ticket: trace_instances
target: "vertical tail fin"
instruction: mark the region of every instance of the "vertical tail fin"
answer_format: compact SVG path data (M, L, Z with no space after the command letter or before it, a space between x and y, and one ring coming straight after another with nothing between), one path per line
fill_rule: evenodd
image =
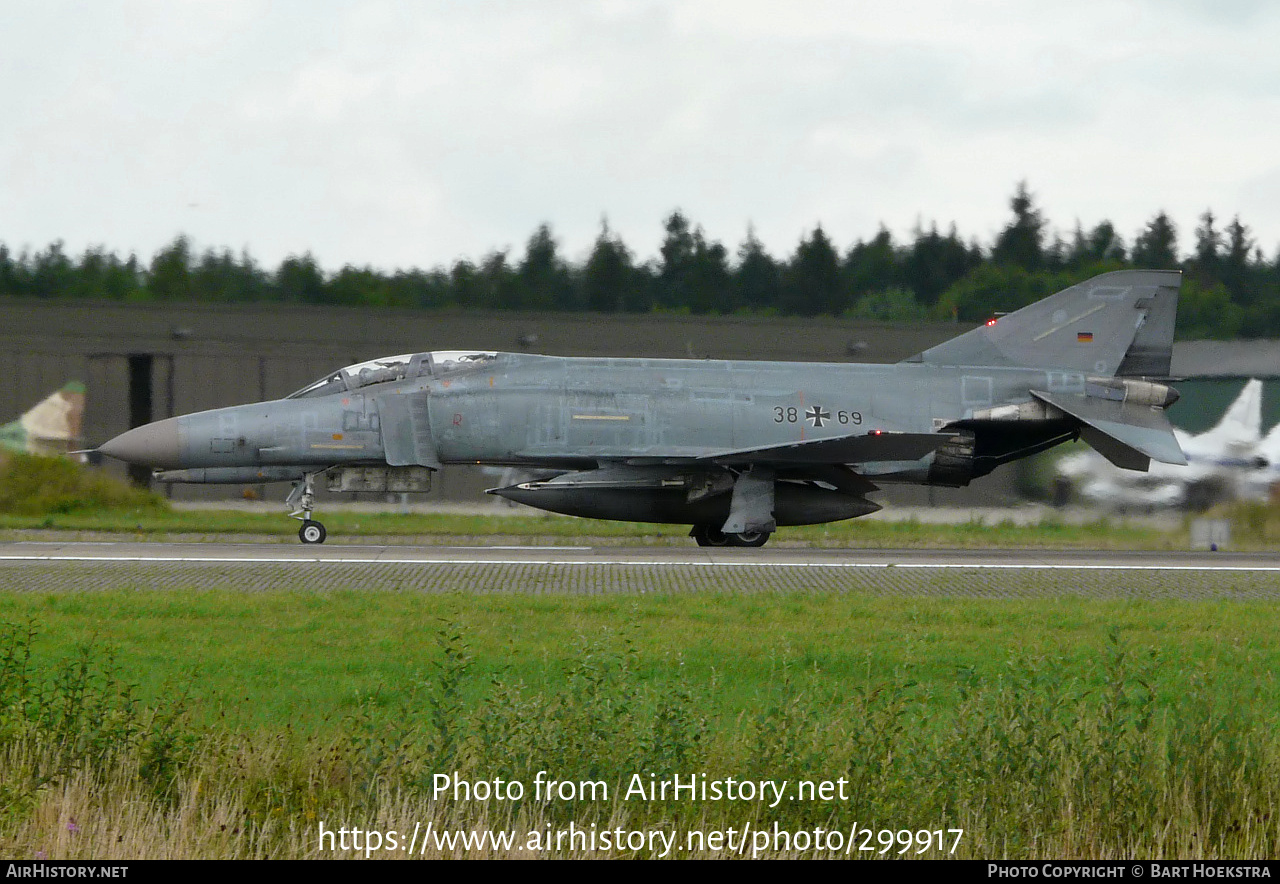
M933 364L1026 367L1077 371L1096 376L1137 376L1160 377L1168 375L1181 272L1138 270L1103 274L1059 292L979 328L927 350L908 360Z
M0 427L0 447L25 453L46 454L65 454L80 438L85 399L84 385L77 381L72 381L34 406L19 418Z
M1259 379L1250 379L1214 427L1204 433L1194 437L1193 442L1198 449L1210 446L1215 446L1224 450L1229 445L1249 445L1258 442L1262 436L1262 422L1261 411L1263 386Z

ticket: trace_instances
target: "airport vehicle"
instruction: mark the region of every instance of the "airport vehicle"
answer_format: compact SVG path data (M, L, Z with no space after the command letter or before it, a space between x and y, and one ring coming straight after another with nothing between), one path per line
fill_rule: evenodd
M780 526L819 523L861 516L881 508L866 496L886 481L961 487L1001 465L1080 436L1119 466L1144 471L1151 461L1186 463L1163 410L1178 397L1167 384L1180 274L1173 271L1123 271L1095 277L893 365L704 360L575 358L468 350L427 352L376 359L335 371L284 399L171 418L129 430L100 447L105 455L157 468L156 479L167 482L294 482L288 501L305 543L323 542L326 529L313 518L315 480L322 476L336 491L424 491L441 465L465 463L554 471L552 477L491 489L491 493L544 510L594 518L688 524L699 545L760 546Z
M85 387L80 381L69 381L59 390L51 394L16 419L0 426L0 450L39 455L66 455L80 441L85 399Z
M1186 468L1156 462L1146 474L1119 469L1094 452L1081 452L1062 459L1057 466L1058 474L1075 485L1082 497L1093 503L1118 509L1150 509L1176 507L1201 510L1223 500L1266 496L1266 476L1271 460L1266 449L1280 443L1280 437L1264 446L1262 436L1262 381L1251 378L1215 426L1204 433L1193 435L1175 427L1174 433L1188 461Z

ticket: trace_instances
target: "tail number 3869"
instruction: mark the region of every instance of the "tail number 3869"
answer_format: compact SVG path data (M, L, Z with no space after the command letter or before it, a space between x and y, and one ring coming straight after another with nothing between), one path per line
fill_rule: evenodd
M796 407L774 406L773 411L774 423L797 423L801 421L806 421L820 427L825 423L833 420L840 425L862 425L863 418L860 412L854 411L837 410L833 413L827 412L819 406L812 407L807 410Z

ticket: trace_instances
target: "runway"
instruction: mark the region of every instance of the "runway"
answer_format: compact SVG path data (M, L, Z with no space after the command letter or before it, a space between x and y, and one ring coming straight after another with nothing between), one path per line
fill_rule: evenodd
M1254 572L1280 574L1280 558L1272 554L1215 552L1145 552L1071 550L803 549L782 547L749 549L625 546L525 546L521 545L421 546L319 545L242 543L78 542L25 541L0 544L0 562L33 562L222 564L483 565L631 566L685 568L886 569L967 569L1008 571L1067 570Z
M891 550L790 548L736 549L624 546L438 546L304 545L293 543L21 542L0 543L0 592L63 592L121 590L329 591L334 590L484 593L505 592L591 594L609 593L768 592L863 592L875 595L990 598L1077 596L1101 598L1280 599L1280 558L1267 554L1188 552L1127 552L1060 550Z

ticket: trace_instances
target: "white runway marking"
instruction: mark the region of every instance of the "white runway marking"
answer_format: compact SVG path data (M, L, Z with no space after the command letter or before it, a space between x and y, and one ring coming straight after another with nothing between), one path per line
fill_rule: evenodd
M475 545L473 546L458 546L448 547L452 549L481 550L487 549L490 550L502 550L506 551L525 550L532 550L545 551L550 550L573 551L584 551L592 549L588 546L534 546L512 545L493 545L489 546Z
M512 557L466 558L439 556L407 557L322 557L291 555L273 557L170 555L145 556L141 555L0 554L0 561L55 562L78 562L228 564L470 565L555 565L577 567L585 566L735 568L751 567L760 568L967 570L1017 571L1024 570L1079 571L1202 572L1280 572L1280 565L1249 564L1073 563L1021 562L1011 563L960 562L793 561L753 560L719 561L663 559L571 558L567 559Z

